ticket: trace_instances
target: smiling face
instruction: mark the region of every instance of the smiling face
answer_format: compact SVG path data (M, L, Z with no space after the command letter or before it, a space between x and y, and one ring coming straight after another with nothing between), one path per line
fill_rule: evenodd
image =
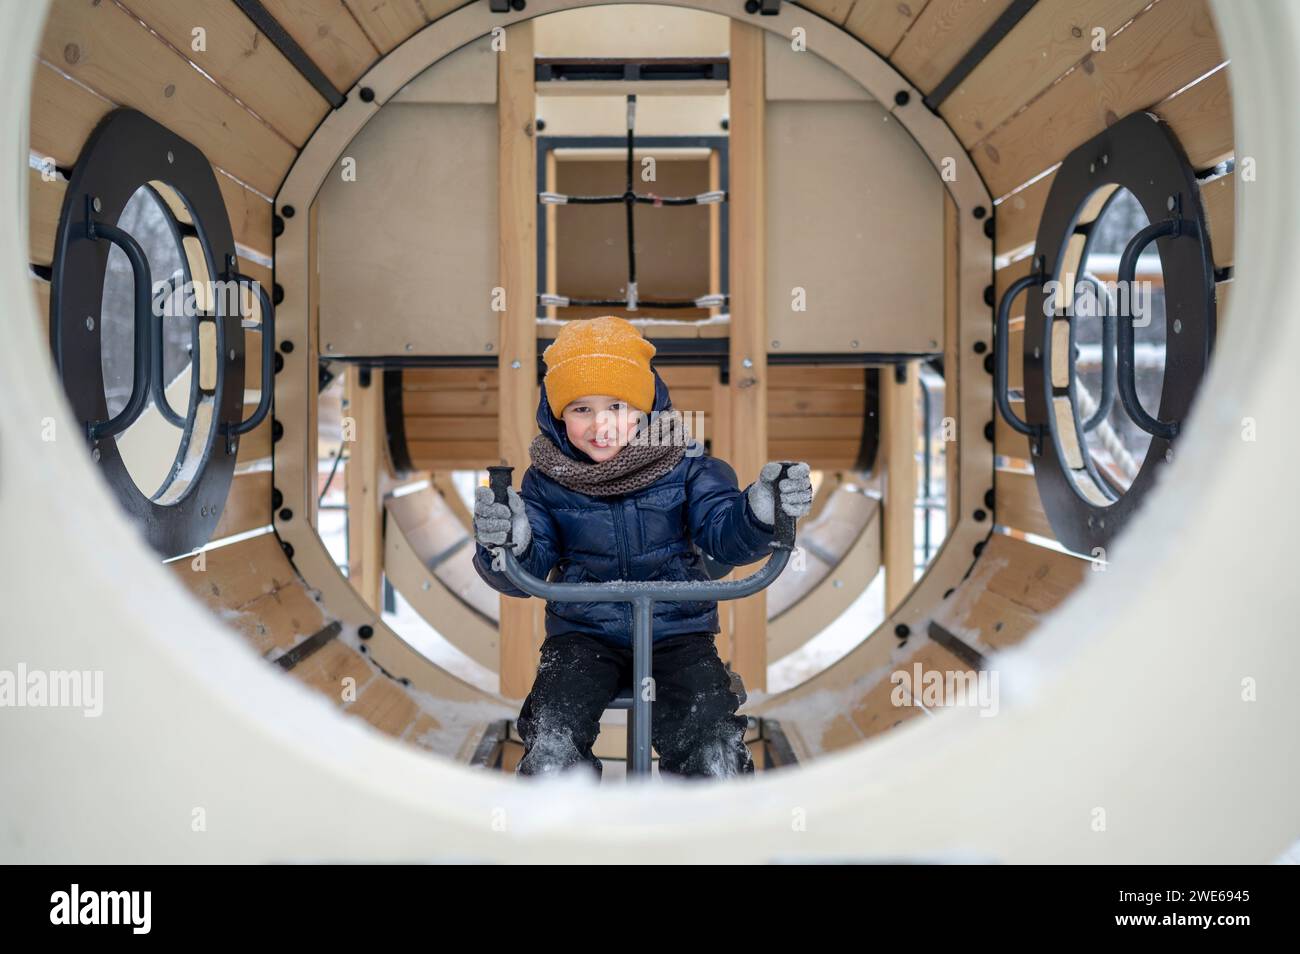
M644 414L621 399L605 395L589 395L571 401L563 410L561 416L565 424L570 442L598 463L615 456L633 435Z

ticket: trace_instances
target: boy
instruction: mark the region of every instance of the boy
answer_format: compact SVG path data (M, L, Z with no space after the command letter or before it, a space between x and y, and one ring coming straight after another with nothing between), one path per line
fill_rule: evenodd
M506 528L513 528L513 551L526 571L544 580L557 565L559 582L710 579L692 542L723 563L741 566L766 558L775 533L772 482L781 465L769 462L760 480L741 493L732 467L706 455L698 442L687 444L680 413L672 408L666 385L649 364L656 350L628 320L608 316L567 323L543 355L547 368L536 418L542 433L534 439L519 493L509 490L509 505L494 503L491 488L478 486L475 499L476 570L497 591L527 597L492 567L492 548L504 545ZM546 634L536 679L516 722L527 749L515 772L524 776L555 772L585 764L601 775L602 764L591 751L604 709L632 672L632 606L626 602L546 602ZM683 776L728 776L753 772L752 760L743 740L747 720L734 712L741 703L712 638L720 631L716 600L654 603L652 744L659 754L661 772ZM813 496L807 463L792 466L778 490L783 511L797 517L809 512Z

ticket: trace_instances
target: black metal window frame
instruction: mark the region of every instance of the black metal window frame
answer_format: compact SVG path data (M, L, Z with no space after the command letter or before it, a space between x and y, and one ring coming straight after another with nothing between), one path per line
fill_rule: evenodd
M1190 412L1210 360L1216 328L1215 275L1199 182L1180 144L1167 125L1150 113L1134 112L1068 154L1055 174L1036 236L1033 273L1009 291L999 311L999 338L1004 338L1008 299L1018 290L1027 290L1022 360L1026 419L1007 421L1029 437L1037 488L1054 535L1068 549L1089 555L1106 548L1127 523L1156 480L1160 468L1172 460L1179 427ZM1048 282L1058 281L1069 243L1079 231L1081 211L1098 188L1113 184L1135 196L1152 226L1137 233L1122 257L1131 271L1141 249L1154 241L1159 251L1165 294L1166 358L1159 409L1153 415L1143 411L1132 386L1132 315L1114 315L1118 340L1114 375L1127 413L1152 436L1139 470L1125 492L1105 485L1094 469L1076 399L1074 353L1068 355L1068 385L1054 387L1051 375L1052 323L1059 319ZM1086 468L1108 503L1100 504L1084 496L1068 464L1052 401L1065 397L1070 402L1074 435ZM998 342L999 378L996 397L1005 416L1005 340ZM1072 317L1068 348L1074 349ZM1089 240L1079 261L1085 263ZM1066 296L1074 302L1078 287Z
M242 418L245 377L245 354L241 315L207 311L196 315L193 340L191 400L177 457L165 488L151 497L139 490L112 437L135 421L129 412L109 429L102 360L102 301L111 241L135 260L142 254L137 242L114 226L126 205L139 189L159 180L175 191L188 209L193 224L179 222L158 196L176 237L197 237L210 280L239 279L233 231L214 171L201 150L137 110L121 108L106 115L87 140L70 175L59 222L51 277L50 344L55 365L75 418L81 423L90 452L122 507L138 523L147 541L165 558L192 552L209 540L224 507L235 469L239 434L251 428ZM211 401L211 420L197 465L175 497L167 492L176 477L176 467L197 449L188 447L199 402ZM136 375L153 377L158 329L150 307L147 330L136 329ZM199 327L208 321L214 328L215 387L201 387ZM138 416L144 405L137 401L125 410ZM265 394L259 408L263 417L271 396ZM140 361L142 337L148 341L145 360ZM189 260L179 242L189 279ZM263 300L263 323L271 321ZM136 316L142 312L138 286Z

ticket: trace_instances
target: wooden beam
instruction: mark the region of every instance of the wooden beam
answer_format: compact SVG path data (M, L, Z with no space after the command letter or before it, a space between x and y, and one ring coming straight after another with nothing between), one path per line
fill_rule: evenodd
M768 457L767 391L769 384L767 369L765 162L765 101L764 30L733 19L731 23L731 113L729 150L731 343L729 373L730 422L733 439L730 459L742 489L757 478ZM766 595L762 592L733 603L732 667L750 689L766 691Z
M499 396L498 437L500 462L515 466L514 484L517 488L529 463L527 450L533 436L539 389L536 379L536 244L537 231L534 53L533 23L528 21L505 28L505 49L498 54L498 86L500 285L504 291L505 310L500 313L498 363ZM544 601L501 596L500 618L500 693L508 698L522 698L531 687L544 634L541 624Z
M884 465L884 488L883 560L885 571L885 610L890 615L903 601L913 587L915 557L914 548L917 475L916 454L918 426L917 400L918 374L916 364L898 365L902 381L888 369L881 376L881 448Z
M370 373L368 383L363 380L362 369L352 367L346 371L345 391L347 403L344 419L345 439L351 422L353 440L348 444L349 452L345 473L348 514L349 582L371 609L382 613L382 569L383 565L381 477L385 433L383 411L382 371L375 370Z

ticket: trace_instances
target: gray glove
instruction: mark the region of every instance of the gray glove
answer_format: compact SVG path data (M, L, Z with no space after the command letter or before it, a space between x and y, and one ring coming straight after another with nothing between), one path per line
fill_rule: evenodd
M522 556L531 541L531 528L527 518L523 500L513 487L507 489L509 505L495 502L493 489L486 486L478 486L475 490L474 530L477 542L485 547L500 548L505 544L507 530L511 530L513 541L512 551L516 557Z
M785 479L781 480L777 488L783 512L797 518L810 512L813 495L809 465L804 461L791 466ZM761 523L775 526L775 501L771 486L781 471L781 462L769 462L763 466L759 479L748 487L747 494L751 510Z

